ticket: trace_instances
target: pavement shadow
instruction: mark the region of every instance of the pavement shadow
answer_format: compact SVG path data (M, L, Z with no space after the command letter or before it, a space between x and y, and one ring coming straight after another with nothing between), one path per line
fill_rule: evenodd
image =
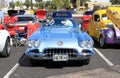
M96 41L94 41L94 47L100 49L120 49L120 44L107 44L107 46L103 48L100 47L98 42Z

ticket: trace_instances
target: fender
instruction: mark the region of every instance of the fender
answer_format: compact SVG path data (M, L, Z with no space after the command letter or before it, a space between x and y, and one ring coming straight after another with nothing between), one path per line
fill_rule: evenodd
M1 38L0 44L1 48L0 46L0 52L2 52L5 45L6 41L9 36L10 40L10 44L12 45L12 43L9 32L5 30L0 30L0 40Z
M105 39L105 43L114 43L115 36L114 38L115 33L113 29L103 29L100 31L100 35L104 37ZM108 33L111 34L111 37L109 37Z

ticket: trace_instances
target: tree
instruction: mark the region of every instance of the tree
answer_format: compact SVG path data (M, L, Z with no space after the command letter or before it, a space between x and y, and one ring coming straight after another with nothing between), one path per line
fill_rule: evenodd
M31 4L30 0L25 0L24 6L25 5L28 9L31 5Z
M15 6L22 7L23 5L23 3L19 0L15 2Z
M69 0L52 0L51 8L53 9L60 10L58 9L63 9L64 8L65 9L69 7Z
M90 2L90 0L81 0L80 5L81 6L85 6L86 1L87 2Z
M71 0L70 3L72 3L73 7L77 8L75 7L78 7L76 5L76 1L78 0Z
M42 2L36 2L35 7L37 7L39 9L43 9L44 5L44 3Z
M15 3L13 1L9 3L9 8L10 8L14 9L15 7Z
M118 4L116 5L120 4L120 0L111 0L109 1L113 4Z
M34 0L37 2L42 2L44 0Z
M70 5L69 7L69 0L64 0L64 3L63 8L68 9L69 9Z
M70 0L71 4L72 3L75 8L79 5L78 4L80 5L78 6L85 6L86 1L87 2L90 2L90 0ZM76 2L80 2L81 3L78 3Z

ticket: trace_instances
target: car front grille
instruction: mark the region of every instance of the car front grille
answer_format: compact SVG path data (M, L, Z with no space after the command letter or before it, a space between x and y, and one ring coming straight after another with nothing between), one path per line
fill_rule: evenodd
M78 54L78 52L74 49L65 49L67 48L63 49L59 49L54 48L50 49L46 49L43 51L45 55L46 58L52 58L54 54L55 55L68 55L69 58L76 58Z

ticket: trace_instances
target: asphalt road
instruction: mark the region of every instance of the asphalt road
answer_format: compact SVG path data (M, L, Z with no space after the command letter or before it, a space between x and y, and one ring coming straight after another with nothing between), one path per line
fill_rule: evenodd
M76 62L60 62L56 63L50 62L44 61L46 62L41 62L37 65L33 66L31 65L29 59L24 55L25 47L12 47L12 53L10 57L6 58L1 57L0 60L0 78L34 78L82 78L80 77L85 78L119 78L120 76L120 50L119 52L120 46L116 45L111 45L107 47L109 48L103 49L97 48L99 47L95 45L95 55L92 57L89 65L81 65L80 63ZM103 57L103 56L109 61L109 62L106 61ZM99 55L100 54L96 51L98 51L104 56Z
M57 63L45 61L46 62L39 62L39 64L34 66L31 65L29 60L24 54L26 47L22 46L23 47L12 47L12 52L10 57L6 58L0 57L0 78L119 78L120 76L120 45L109 45L107 48L103 49L99 48L96 42L95 43L94 47L95 53L96 54L92 57L89 65L82 65L78 62L59 62Z

